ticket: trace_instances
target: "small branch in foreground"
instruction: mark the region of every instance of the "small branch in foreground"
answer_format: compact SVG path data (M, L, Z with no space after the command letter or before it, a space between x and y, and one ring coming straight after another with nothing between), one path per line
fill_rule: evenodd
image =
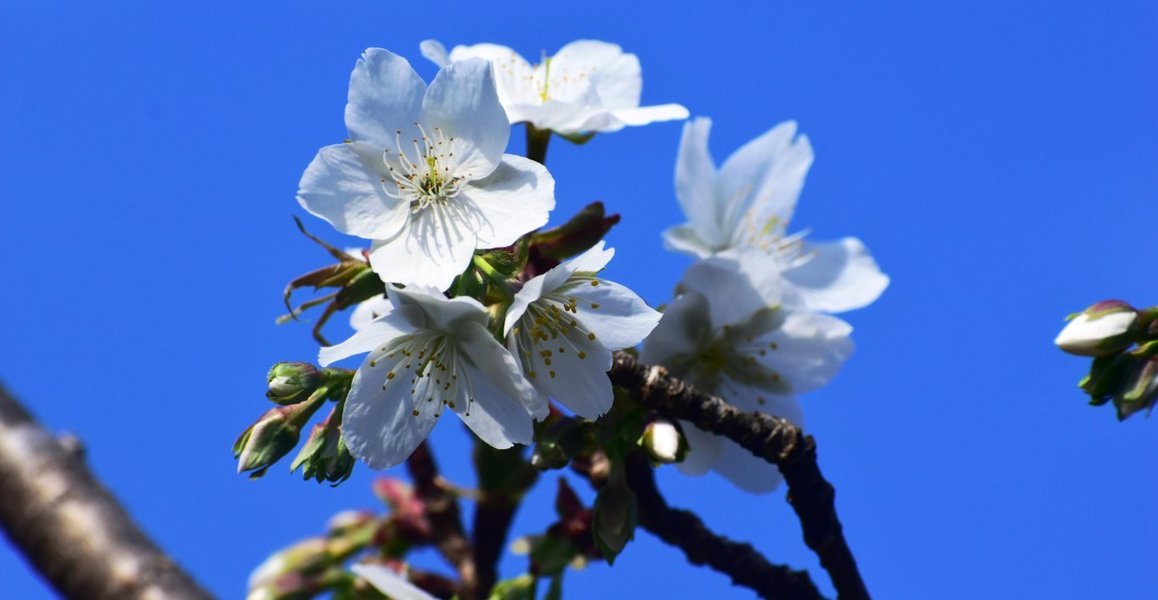
M806 571L795 570L783 565L772 564L749 544L736 542L714 533L705 526L698 516L689 511L671 508L662 497L655 483L653 469L642 455L637 454L629 458L627 466L628 482L639 502L639 522L642 527L668 544L681 549L691 564L703 565L729 576L734 584L754 590L763 598L795 599L818 599L822 597Z
M668 416L688 421L703 430L725 436L759 457L779 467L788 488L788 500L800 519L805 542L818 556L822 566L828 572L840 598L848 600L868 599L869 595L843 533L835 508L835 490L823 477L818 467L815 440L784 419L761 413L744 413L719 398L698 391L678 379L668 376L664 368L642 365L630 354L616 351L610 375L613 384L633 391L643 404Z
M424 502L426 515L431 524L433 540L440 553L457 571L460 581L460 591L473 589L476 584L476 574L472 547L465 534L457 498L441 483L437 465L428 444L424 440L407 460L406 465L415 486L415 493Z
M95 479L82 460L77 443L60 441L39 425L25 409L0 386L0 526L31 563L63 597L90 600L202 600L212 598L140 530L117 500Z

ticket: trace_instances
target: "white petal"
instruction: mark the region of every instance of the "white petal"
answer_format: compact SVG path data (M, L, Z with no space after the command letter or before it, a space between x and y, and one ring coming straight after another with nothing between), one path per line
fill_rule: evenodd
M699 429L689 422L681 421L680 424L689 448L685 460L677 464L682 473L690 475L702 475L708 472L717 462L721 454L723 438L711 433Z
M733 255L717 256L694 263L685 273L681 284L681 288L699 291L709 300L711 325L717 328L722 326L746 322L755 312L780 304L783 286L774 263L761 270L759 257L746 254L739 256Z
M539 99L532 83L534 70L526 60L511 48L495 44L483 44L467 46L456 46L448 56L453 62L472 58L483 58L489 60L492 65L500 100L510 116L510 105L518 103L534 103Z
M510 123L530 122L540 129L553 131L563 134L579 133L588 130L588 122L595 118L596 113L607 115L597 106L591 106L579 101L569 102L550 99L546 102L517 102L506 106Z
M392 570L384 566L364 564L353 564L350 569L356 574L370 583L379 591L394 600L436 600L435 597L414 585Z
M718 205L716 194L716 175L714 163L708 148L711 120L707 118L698 118L684 124L678 152L675 174L675 188L678 201L688 221L688 226L710 249L721 248L730 240L720 229L722 207ZM665 231L665 241L669 237Z
M427 436L437 421L437 412L432 408L427 408L414 415L415 401L410 392L410 377L404 376L387 379L387 373L397 365L398 361L378 357L375 366L371 366L369 356L355 374L346 401L342 423L342 436L352 455L364 461L373 469L385 469L402 463Z
M327 366L341 359L379 349L395 339L408 334L422 323L422 317L416 309L405 307L391 308L391 304L387 302L382 307L388 309L373 321L362 326L348 339L338 344L321 348L318 357L319 363L323 366Z
M701 239L695 230L690 225L682 225L666 229L662 234L665 249L690 255L699 258L705 258L711 255L714 251L712 247Z
M476 247L476 238L472 223L450 208L435 204L412 216L409 224L400 235L388 240L375 242L369 255L371 267L386 282L407 285L423 285L445 290L457 276L465 270Z
M662 365L671 369L695 353L700 342L708 338L711 332L711 324L708 319L709 309L708 302L705 296L695 291L688 291L676 298L666 309L660 321L647 339L641 354L641 360L648 365ZM677 368L671 374L680 377L688 374Z
M532 385L523 376L515 357L487 331L483 324L471 324L460 332L460 341L469 361L484 374L503 395L524 407L524 411L529 413L536 421L546 417L550 408L540 400Z
M1113 353L1111 344L1107 344L1112 350L1102 348L1104 342L1108 339L1117 337L1127 333L1137 320L1137 312L1130 310L1099 315L1092 317L1084 312L1079 314L1069 321L1055 339L1054 343L1066 352L1084 356L1104 356Z
M579 299L573 316L582 324L583 328L595 335L596 342L612 351L635 346L648 336L657 325L662 315L650 307L633 291L617 283L604 280L592 280L599 285L583 282L573 288L568 287L564 295Z
M877 264L860 240L850 237L835 242L806 245L805 250L811 257L808 261L797 267L783 271L782 276L798 295L794 304L804 309L831 312L838 312L863 307L875 301L889 284L889 277L882 273Z
M579 416L593 421L610 410L613 402L613 392L607 373L612 364L612 353L600 343L590 341L583 330L568 330L564 334L549 340L540 341L528 348L519 348L524 354L523 361L529 368L528 379L538 390L554 398ZM543 351L549 351L550 355L544 356Z
M688 109L681 105L673 103L631 108L616 109L611 111L612 116L623 125L634 126L644 125L656 122L687 119L689 115Z
M787 312L783 323L779 330L757 339L755 343L767 345L776 344L758 361L763 365L779 373L784 381L797 393L819 388L832 379L853 351L853 344L850 337L852 329L849 324L835 317L812 313Z
M603 106L609 109L634 109L639 106L642 88L641 67L637 56L629 53L625 54L620 54L596 67L591 77L593 86ZM616 45L615 50L621 52Z
M405 59L386 50L378 48L370 48L365 51L357 63L351 75L348 99L345 114L346 125L352 140L369 142L381 148L395 148L395 132L398 128L410 125L417 121L420 114L426 85Z
M592 247L577 256L566 261L561 265L570 275L578 272L597 273L603 269L610 261L614 257L615 251L610 248L605 248L605 242L601 239Z
M476 230L479 248L491 248L509 246L521 236L545 224L555 204L554 180L544 166L534 161L515 155L506 154L497 168L487 177L477 181L462 190L460 197L470 201L479 213Z
M447 51L442 43L437 40L432 39L428 39L420 42L420 54L441 68L445 66L451 61Z
M712 469L742 490L752 493L765 493L773 491L781 482L783 478L777 467L754 455L731 440L721 438L721 451L716 461L713 465Z
M364 162L357 147L366 148L358 143L327 146L321 149L302 175L297 196L298 203L310 213L330 223L340 232L369 239L385 239L396 235L405 223L409 211L406 204L386 195L382 187L382 175L373 167Z
M379 295L373 297L358 304L351 313L350 318L350 327L356 331L364 329L374 320L390 311L394 305L383 295Z
M454 154L451 174L472 180L486 177L497 167L508 142L510 131L509 122L498 97L490 63L482 58L453 62L440 70L427 91L422 106L422 122L432 129L439 128L448 141ZM434 136L435 132L427 130L427 134Z
M398 307L411 307L422 312L423 316L422 327L454 334L466 321L484 325L489 321L486 310L479 301L465 296L448 299L437 288L419 285L411 285L404 289L392 287L389 293Z
M796 123L790 121L777 125L761 136L747 143L728 158L719 171L717 194L728 203L723 226L739 235L746 231L741 225L741 219L753 219L751 226L759 230L767 219L776 218L780 225L786 225L791 219L799 193L813 158L811 147L805 135L795 139Z

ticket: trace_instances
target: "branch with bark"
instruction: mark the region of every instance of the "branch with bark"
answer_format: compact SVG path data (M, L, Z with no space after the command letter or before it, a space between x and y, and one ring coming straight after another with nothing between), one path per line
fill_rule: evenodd
M99 483L85 465L79 441L68 437L59 439L39 425L19 403L0 386L0 526L31 563L63 597L91 600L161 599L202 600L212 597L143 533L112 494Z
M617 352L609 375L615 385L631 390L643 404L667 416L685 420L701 429L727 437L755 455L777 466L784 477L788 490L788 500L800 520L805 542L818 556L822 566L828 572L840 598L853 600L870 598L846 539L835 509L835 490L824 478L818 467L815 440L784 419L761 413L744 413L720 398L702 393L680 380L669 376L664 368L644 365L626 352Z

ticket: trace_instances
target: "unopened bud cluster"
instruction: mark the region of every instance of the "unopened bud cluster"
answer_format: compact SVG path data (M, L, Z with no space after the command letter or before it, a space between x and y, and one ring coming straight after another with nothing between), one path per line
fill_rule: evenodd
M1158 306L1139 310L1121 300L1107 300L1093 305L1080 313L1073 315L1054 341L1062 350L1076 355L1093 357L1091 371L1078 384L1091 398L1091 405L1114 404L1120 420L1138 412L1151 409L1158 399Z

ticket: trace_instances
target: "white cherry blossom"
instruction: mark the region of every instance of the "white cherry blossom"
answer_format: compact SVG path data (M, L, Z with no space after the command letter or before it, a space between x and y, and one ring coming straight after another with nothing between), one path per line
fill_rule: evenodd
M507 313L504 328L508 349L517 357L523 373L540 394L542 403L551 396L581 417L594 420L611 409L613 394L607 371L612 367L612 351L638 345L653 329L662 317L629 288L596 277L613 256L614 250L605 248L601 240L589 250L528 281L516 295Z
M865 306L879 297L889 282L861 241L850 236L834 242L805 243L803 233L790 235L786 233L814 154L806 135L797 135L796 122L783 122L735 151L718 170L707 148L711 120L700 117L684 125L675 172L676 195L688 222L663 232L665 247L701 258L719 254L735 254L750 250L761 250L764 257L763 273L783 279L785 306L836 313Z
M322 148L301 177L297 199L303 208L345 233L373 240L369 258L372 267L386 283L428 285L443 290L468 266L475 249L506 246L546 222L554 204L554 180L542 165L522 157L504 153L511 129L498 98L490 64L483 60L463 60L442 68L428 88L406 60L386 50L373 48L366 50L352 72L345 118L350 140Z
M826 315L782 308L783 289L775 279L752 279L737 258L720 256L697 262L685 274L678 296L666 310L662 320L649 337L642 352L642 361L667 367L670 373L703 391L720 396L743 411L760 411L785 418L799 426L804 423L796 395L825 385L852 352L851 327L842 320ZM713 469L743 489L760 493L771 490L780 482L779 470L728 440L703 431L686 422L681 424L690 449L680 468L688 474L701 474Z
M369 582L372 586L392 600L436 600L436 598L412 583L400 574L385 566L368 564L353 564L351 569L355 574Z
M521 373L514 358L487 329L488 312L477 300L465 297L447 299L434 288L411 286L404 289L391 287L388 300L374 298L355 310L357 331L343 343L321 349L318 360L323 366L353 355L368 353L352 380L342 419L342 434L351 453L376 469L385 469L403 462L429 433L444 410L455 412L480 439L498 449L532 442L532 421L546 416L548 407ZM378 316L367 322L363 317L377 310Z
M509 47L493 44L459 45L448 52L437 40L427 40L421 43L422 54L440 66L473 58L485 58L494 66L499 96L511 123L528 122L538 129L551 130L564 135L575 135L591 132L615 132L629 125L643 125L658 121L686 119L689 111L677 103L643 107L639 106L642 87L640 63L636 55L623 52L619 45L593 40L580 40L567 44L552 56L544 56L538 64L533 65Z

